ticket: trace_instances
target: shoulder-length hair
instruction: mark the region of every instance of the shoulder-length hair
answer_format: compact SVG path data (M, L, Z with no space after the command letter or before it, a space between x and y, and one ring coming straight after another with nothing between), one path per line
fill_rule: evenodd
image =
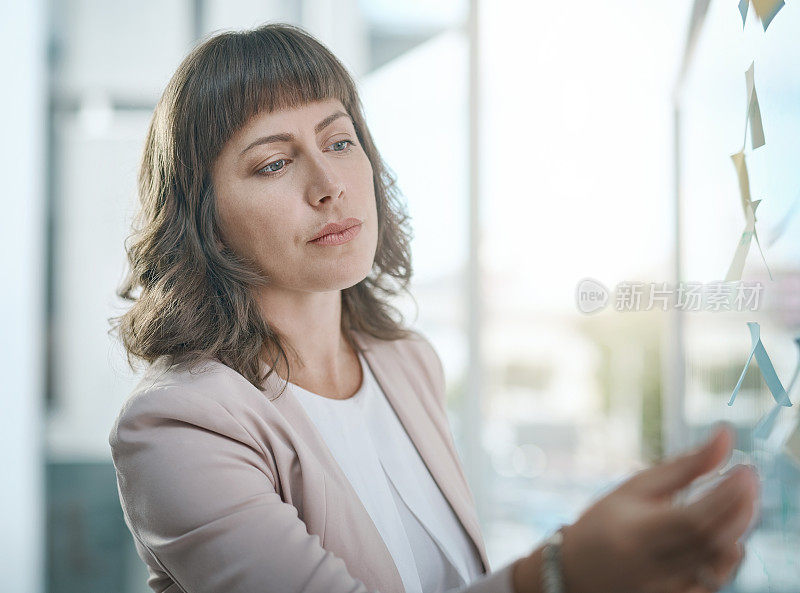
M120 339L126 351L128 364L134 369L131 356L151 363L163 355L173 364L214 358L237 371L260 390L280 358L290 372L284 337L262 317L250 290L269 282L254 264L229 251L221 240L210 171L225 142L257 113L296 107L318 100L339 99L354 122L355 132L372 165L378 224L377 250L370 275L341 293L343 335L355 350L362 351L349 332L353 329L387 341L409 336L402 314L388 300L407 289L412 273L410 247L412 232L393 174L383 162L369 132L354 81L342 63L325 46L301 28L283 23L270 23L251 30L222 32L205 40L187 55L168 83L154 111L146 139L138 177L139 208L125 244L129 269L116 294L133 304L124 314L110 318L111 332ZM268 372L262 377L260 361L263 354L272 353Z

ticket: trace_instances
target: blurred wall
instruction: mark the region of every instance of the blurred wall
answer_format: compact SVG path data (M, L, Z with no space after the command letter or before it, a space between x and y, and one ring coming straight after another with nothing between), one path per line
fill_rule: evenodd
M0 447L3 452L2 483L0 498L3 537L0 546L0 591L25 593L40 591L42 586L44 539L41 429L44 338L42 312L44 305L44 233L45 207L43 193L46 165L43 124L46 107L44 1L17 2L13 13L5 0L0 11L0 54L2 62L3 90L0 94L0 177L3 181L2 195L3 205L0 228L3 245L0 255L2 266L0 353Z

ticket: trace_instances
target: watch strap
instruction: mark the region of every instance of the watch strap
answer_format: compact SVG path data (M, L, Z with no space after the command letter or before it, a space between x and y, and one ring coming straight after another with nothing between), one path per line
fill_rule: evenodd
M561 556L561 546L563 539L563 532L564 526L562 526L549 537L545 542L542 554L543 559L542 566L542 585L543 593L565 593Z

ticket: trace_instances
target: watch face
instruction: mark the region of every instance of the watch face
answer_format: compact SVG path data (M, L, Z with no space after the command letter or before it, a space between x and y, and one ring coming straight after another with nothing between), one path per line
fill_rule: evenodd
M561 528L551 534L545 541L545 544L552 545L560 545L563 540L563 533Z

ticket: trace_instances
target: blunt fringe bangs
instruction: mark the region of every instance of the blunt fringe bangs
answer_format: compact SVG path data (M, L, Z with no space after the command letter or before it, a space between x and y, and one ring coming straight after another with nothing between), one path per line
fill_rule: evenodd
M352 329L387 341L403 338L414 332L405 326L401 312L389 303L392 298L407 290L412 275L409 219L394 176L382 159L370 135L355 84L346 68L325 46L299 27L284 23L268 23L252 30L220 32L203 40L186 56L164 89L153 114L147 134L137 179L138 208L125 244L128 268L116 294L132 304L124 314L109 319L111 333L122 342L130 368L135 369L133 358L150 363L164 356L170 365L186 363L192 368L202 360L215 359L234 369L260 390L280 361L291 374L285 338L260 315L251 289L270 283L254 264L237 256L221 242L211 177L212 165L231 136L258 113L293 108L324 99L339 99L352 119L357 136L372 165L378 220L378 243L372 270L364 280L342 291L342 331L352 348L361 350L351 335ZM271 368L261 376L261 360Z

